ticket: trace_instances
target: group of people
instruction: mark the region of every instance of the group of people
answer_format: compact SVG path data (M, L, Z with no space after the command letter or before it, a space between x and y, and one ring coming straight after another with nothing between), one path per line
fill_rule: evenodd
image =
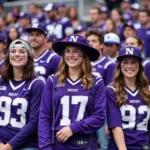
M150 78L150 61L142 56L142 52L145 46L141 38L131 32L124 32L129 36L126 36L122 45L120 46L121 36L119 37L116 33L112 32L105 34L94 27L81 34L73 34L72 30L70 26L65 26L69 21L64 18L59 19L56 6L49 2L44 9L50 17L47 24L35 22L23 30L26 35L28 40L21 38L13 39L8 46L3 34L0 35L0 125L0 150L93 150L97 150L99 141L101 150L141 150L150 148L149 146L150 94L149 88ZM50 51L47 45L51 31L60 33L60 24L64 22L63 37L58 36L57 41L52 44ZM123 32L130 28L135 29L129 22L123 26ZM51 20L54 16L59 20L55 23ZM98 9L94 7L91 12L91 16ZM56 24L58 28L52 28L52 24Z

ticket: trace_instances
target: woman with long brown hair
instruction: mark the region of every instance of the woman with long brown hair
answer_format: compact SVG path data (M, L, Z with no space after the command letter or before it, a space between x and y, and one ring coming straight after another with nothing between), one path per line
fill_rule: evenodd
M108 86L107 87L107 100L108 100L107 104L108 126L110 130L110 137L109 141L108 150L142 150L144 145L145 147L149 143L148 124L150 116L149 110L150 104L150 93L148 84L148 80L144 73L144 69L142 63L142 58L140 49L130 46L128 46L120 49L118 59L117 57L118 63L114 79L114 83Z
M40 108L39 127L39 145L41 150L48 150L52 149L59 150L69 150L76 149L80 150L87 149L97 150L96 130L103 126L105 119L105 105L106 101L104 84L102 78L98 76L97 77L92 75L92 67L90 61L96 61L99 57L99 52L95 49L89 46L88 41L84 37L77 35L72 35L67 37L66 37L64 41L54 43L53 48L55 52L62 56L61 62L60 62L57 74L49 77L45 86L43 94Z
M37 78L34 72L33 59L31 53L29 44L23 40L17 39L10 44L8 53L6 56L4 64L1 71L0 84L0 150L38 150L37 131L37 126L39 107L40 103L41 95L44 85L43 81Z

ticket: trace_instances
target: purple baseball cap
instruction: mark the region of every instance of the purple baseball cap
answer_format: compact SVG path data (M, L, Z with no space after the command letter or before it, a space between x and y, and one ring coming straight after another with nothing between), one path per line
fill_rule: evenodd
M129 27L133 29L134 31L135 29L133 23L129 22L128 22L123 25L123 29L126 29L124 28Z
M132 46L126 46L128 47L124 47L120 49L119 50L119 57L118 55L117 59L119 62L122 58L126 57L130 57L128 56L133 57L134 57L140 60L141 61L142 61L142 57L140 49L137 48Z
M75 28L76 32L78 32L87 31L87 27L84 25L78 25L76 29Z
M52 46L53 50L60 55L62 55L64 50L66 46L73 46L80 47L86 54L87 52L87 54L91 60L92 61L94 61L98 59L100 54L99 54L98 50L97 50L89 45L89 43L87 39L86 38L76 34L72 34L74 35L67 36L63 41L55 42Z
M19 16L19 18L31 19L31 15L27 13L23 12L21 12Z
M41 23L36 23L32 24L29 28L25 29L25 30L29 33L34 30L37 30L43 32L46 36L47 34L47 30L45 24Z

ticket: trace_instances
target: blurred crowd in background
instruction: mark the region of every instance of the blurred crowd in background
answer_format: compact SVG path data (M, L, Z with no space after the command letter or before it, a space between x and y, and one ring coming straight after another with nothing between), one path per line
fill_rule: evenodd
M10 43L14 40L20 38L28 41L28 34L25 29L29 27L32 24L43 23L46 27L48 34L48 39L47 48L52 50L51 46L53 42L64 39L68 35L75 33L80 35L85 36L87 31L94 28L99 30L103 35L110 33L115 33L120 38L116 39L117 49L124 46L124 42L127 37L136 35L141 38L144 44L143 52L143 56L147 58L150 57L150 0L142 0L138 3L140 1L132 0L109 0L111 1L105 0L107 1L98 2L88 10L89 14L89 21L80 20L78 13L77 7L73 6L67 6L67 4L63 2L54 4L55 3L49 3L42 7L37 5L36 3L30 3L28 6L28 12L22 12L20 8L16 6L12 8L9 12L6 13L3 3L1 3L0 8L0 39L5 45L5 52L6 54ZM105 55L110 55L106 53L109 51L109 47L112 47L114 43L107 45L106 49L107 48L104 52ZM114 40L114 37L109 37Z

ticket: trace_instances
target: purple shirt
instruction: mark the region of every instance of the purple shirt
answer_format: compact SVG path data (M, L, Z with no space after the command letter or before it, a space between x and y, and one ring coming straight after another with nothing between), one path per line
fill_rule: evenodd
M97 129L103 126L105 120L105 116L106 110L105 105L106 101L105 88L103 81L101 77L95 77L94 93L92 93L92 88L88 89L84 89L80 78L79 80L73 81L68 77L65 82L65 87L59 87L56 76L56 81L54 94L53 95L55 103L55 133L61 129L66 126L70 126L73 133L73 136L68 139L65 143L61 143L55 139L55 150L73 150L77 149L79 150L84 149L82 150L87 150L88 145L83 144L85 143L80 143L80 141L85 141L89 140L91 133L94 133L91 140L91 150L97 150L97 141L95 133ZM53 117L52 108L52 85L54 81L54 77L50 76L47 81L44 90L42 98L42 102L40 107L39 128L39 145L42 150L51 150L52 146L50 142L52 138L52 121ZM91 109L94 108L94 111Z
M150 114L149 111L149 109L147 105L143 100L141 97L139 92L137 88L135 91L131 91L129 88L125 87L126 95L127 99L126 100L126 105L121 105L123 106L119 107L116 105L115 87L112 85L108 85L110 86L107 86L107 111L108 123L108 127L110 130L111 131L111 129L117 127L121 127L123 130L124 135L125 139L125 143L128 150L142 150L143 145L144 145L148 144L149 140L149 136L147 128ZM109 141L108 150L118 150L117 146L116 146L112 132L110 132L110 137Z
M48 77L49 75L54 74L57 72L59 61L60 63L60 59L61 57L55 53L51 52L49 51L51 50L46 50L42 55L37 58L34 58L34 68L37 75L38 76L45 81Z
M138 36L142 39L144 43L144 47L145 57L150 57L150 28L148 28L146 29L141 27L138 31L137 29L137 36Z
M31 15L31 24L38 23L38 22L40 23L44 22L43 23L46 21L46 17L44 13L39 13L36 15Z
M55 39L57 40L61 40L65 38L68 34L72 34L73 32L72 23L71 25L71 20L69 18L65 17L61 17L60 19L56 21L52 20L48 20L46 24L47 32L48 30L48 35L52 35L57 38Z
M114 75L116 67L116 63L115 63L111 61L106 57L102 57L101 59L96 61L97 62L92 62L92 66L93 74L97 75L101 75L104 81L105 86L106 85L110 84L113 80Z
M105 23L103 22L98 26L97 27L93 25L89 28L89 30L92 29L96 29L103 33L105 32Z
M0 81L0 142L4 143L4 144L8 143L14 148L12 149L25 148L38 148L37 126L39 109L42 90L43 92L44 83L43 81L37 78L33 78L35 79L28 81L23 80L21 81L10 80L9 83L5 83L1 78Z

